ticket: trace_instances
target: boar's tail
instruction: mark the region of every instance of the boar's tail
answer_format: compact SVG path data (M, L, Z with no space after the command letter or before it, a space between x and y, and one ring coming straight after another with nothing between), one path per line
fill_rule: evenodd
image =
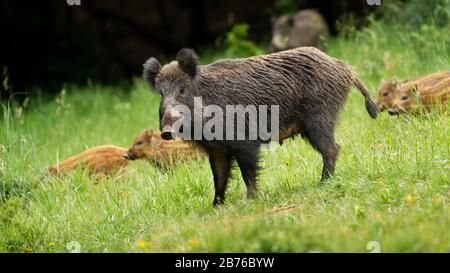
M365 100L365 105L366 109L370 116L374 119L377 117L377 108L375 104L370 97L370 96L369 92L365 86L357 76L354 83L355 86L361 93L364 96Z

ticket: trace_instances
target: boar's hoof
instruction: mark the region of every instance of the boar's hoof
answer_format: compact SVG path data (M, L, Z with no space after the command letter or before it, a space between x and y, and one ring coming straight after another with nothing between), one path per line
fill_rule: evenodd
M247 199L256 199L257 195L257 191L258 190L249 188L247 191Z
M213 202L213 206L216 207L224 204L224 199L220 198L221 197L216 197Z

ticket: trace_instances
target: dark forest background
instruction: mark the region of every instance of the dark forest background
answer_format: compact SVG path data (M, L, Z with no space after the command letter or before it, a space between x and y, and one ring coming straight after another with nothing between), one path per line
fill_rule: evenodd
M242 23L248 24L248 39L265 48L271 36L271 20L277 16L308 8L317 9L326 19L334 36L341 32L342 22L350 22L353 29L366 25L368 16L372 14L376 17L383 16L394 23L397 18L404 17L400 22L412 24L432 15L437 18L433 7L438 5L445 6L446 0L421 1L417 0L403 0L381 1L382 7L367 4L373 0L344 0L340 1L318 0L201 0L194 1L174 0L80 0L80 5L68 5L79 0L24 1L0 0L0 22L1 36L0 64L2 85L0 98L8 98L14 93L30 93L40 86L42 94L58 92L63 84L72 83L83 85L89 82L108 84L122 83L141 73L142 63L150 56L155 56L163 62L173 57L181 47L191 47L200 52L205 49L220 51L227 33L236 25ZM388 6L396 8L396 13L385 15Z
M195 1L173 0L136 0L132 1L120 0L81 0L79 5L70 6L65 0L37 1L24 1L0 0L0 11L2 38L0 56L3 79L8 78L9 89L18 92L34 86L46 87L46 92L56 91L64 83L86 83L87 79L104 83L115 83L140 74L142 62L151 55L163 60L170 58L182 47L192 47L196 49L216 47L224 35L235 24L245 22L250 26L249 39L259 43L265 43L271 38L271 17L305 8L316 8L324 15L330 26L333 34L337 34L336 21L346 14L352 14L356 18L363 18L372 8L363 0L334 1L320 0L276 1L270 0L201 0Z

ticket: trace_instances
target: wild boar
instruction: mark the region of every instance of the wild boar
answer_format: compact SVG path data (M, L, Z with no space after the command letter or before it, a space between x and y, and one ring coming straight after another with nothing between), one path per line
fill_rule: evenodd
M271 43L269 47L269 52L275 52L303 46L312 46L323 49L323 41L329 34L329 29L327 23L320 13L314 10L306 9L308 10L302 10L298 12L293 16L284 15L275 20L273 24L272 37Z
M159 167L170 167L182 162L185 162L190 159L199 158L204 154L201 149L196 147L192 141L186 141L180 140L168 141L163 139L160 132L147 129L137 136L131 147L124 155L125 158L131 160L145 159L149 161L153 164Z
M83 152L65 159L58 164L47 169L50 174L62 176L67 174L77 168L86 168L90 174L98 174L102 176L106 176L119 173L128 167L129 163L123 156L127 149L112 145L103 145L88 149Z
M401 83L399 83L396 78L389 80L382 80L378 89L377 94L377 99L376 103L378 110L378 111L382 111L386 109L390 109L392 106L394 97L396 92L397 92L398 88Z
M300 134L323 156L322 181L333 175L339 148L334 139L334 131L338 115L344 104L351 87L355 86L364 97L366 110L373 119L377 117L377 107L371 99L368 91L350 65L329 56L314 47L304 47L271 54L246 58L226 59L208 65L198 66L198 57L192 49L183 49L179 51L175 60L163 66L154 58L148 59L144 65L143 75L146 81L163 96L160 105L160 124L163 139L170 139L177 135L172 125L180 119L188 118L176 108L181 104L194 111L188 119L193 123L188 126L195 127L195 99L199 97L208 105L215 105L226 111L228 105L256 106L254 105L278 106L279 110L277 124L279 128L279 141ZM265 142L260 134L256 140L248 138L241 140L236 139L236 129L231 137L211 139L207 138L204 129L200 136L193 135L193 140L207 152L214 179L215 193L213 205L222 204L225 198L225 192L233 160L237 162L247 188L247 197L254 197L257 191L256 184L260 145ZM245 131L250 130L256 125L248 123L249 117L245 115ZM271 119L264 126L273 124ZM182 127L183 131L188 129Z
M418 78L414 80L404 81L399 83L396 79L385 81L383 80L379 88L377 98L377 106L380 112L387 109L390 115L394 115L406 112L415 112L422 108L429 111L439 103L442 110L445 110L450 86L450 71L442 71Z

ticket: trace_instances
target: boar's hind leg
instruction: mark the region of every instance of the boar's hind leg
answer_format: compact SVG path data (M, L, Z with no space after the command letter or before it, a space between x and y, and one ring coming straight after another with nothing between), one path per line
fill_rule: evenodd
M225 198L225 194L226 188L230 174L231 165L232 161L231 155L226 151L221 151L219 152L210 153L209 158L210 164L212 171L214 179L215 193L213 204L214 206L219 205L224 203Z
M314 148L321 153L323 160L323 167L321 181L325 180L329 178L333 175L335 169L335 165L339 151L339 145L335 143L334 134L334 126L327 124L311 122L309 125L305 124L306 130L306 136L309 141Z
M252 198L256 197L257 189L257 174L258 170L259 150L259 144L252 145L254 143L247 145L236 151L234 155L238 164L244 181L246 185L247 191L247 198Z

